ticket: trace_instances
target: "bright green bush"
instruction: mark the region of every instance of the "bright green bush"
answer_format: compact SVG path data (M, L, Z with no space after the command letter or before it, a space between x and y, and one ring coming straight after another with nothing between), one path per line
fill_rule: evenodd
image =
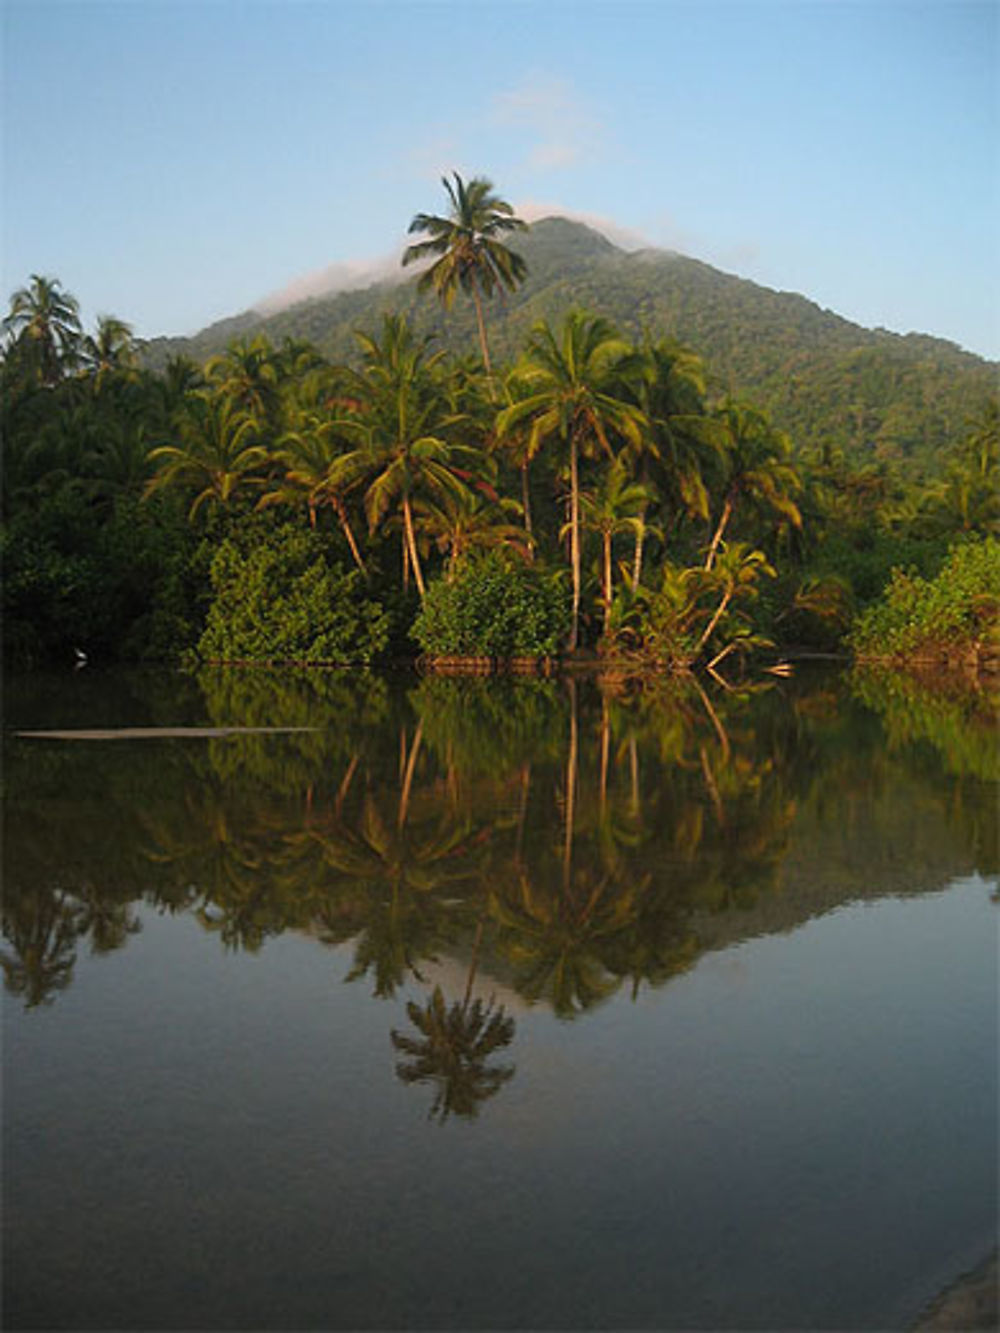
M441 578L429 585L424 603L410 632L425 654L436 656L481 656L504 659L521 656L548 656L557 653L569 629L570 609L563 579L495 551L466 561L451 580Z
M954 546L936 578L929 581L912 572L896 569L882 598L862 614L848 639L858 658L909 660L948 657L961 653L986 638L997 639L997 616L1000 611L1000 541L988 538Z
M212 561L210 575L213 594L205 629L198 644L198 656L207 661L248 662L369 663L384 651L389 638L389 617L380 603L367 596L364 581L358 570L347 571L329 555L326 542L311 532L289 526L270 531L258 526L248 536L230 537L221 544Z

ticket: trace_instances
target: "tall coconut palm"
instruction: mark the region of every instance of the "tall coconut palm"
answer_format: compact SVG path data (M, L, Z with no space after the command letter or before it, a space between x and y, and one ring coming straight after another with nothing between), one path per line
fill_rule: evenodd
M608 321L577 310L568 312L559 335L545 321L536 324L530 336L520 374L529 381L531 392L498 414L496 431L501 439L524 422L531 422L531 439L536 443L556 437L567 450L570 476L570 534L573 601L569 649L574 652L578 643L581 582L580 557L580 503L579 456L601 450L612 458L611 437L618 435L638 448L643 422L641 410L623 397L620 371L631 350Z
M365 495L365 507L371 531L377 528L392 508L399 508L403 522L404 565L412 570L421 598L426 592L415 532L413 502L417 493L439 498L448 493L459 495L466 487L454 469L456 454L471 452L450 444L445 435L454 424L433 373L438 357L427 357L427 339L416 339L403 316L384 316L381 340L358 332L365 359L364 369L354 379L353 390L359 406L356 416L343 420L343 427L361 437L360 447L341 458L336 475L353 477L365 473L372 477Z
M450 308L459 289L472 298L475 309L481 350L487 374L492 375L483 312L483 297L490 297L498 288L512 291L524 280L527 270L523 258L505 246L500 238L511 232L526 230L527 223L514 216L511 205L494 194L492 182L483 177L474 177L466 183L458 173L453 172L454 184L445 177L441 179L451 204L448 217L422 213L415 214L408 229L410 234L424 233L430 238L407 247L402 258L403 266L432 257L435 261L419 279L418 290L434 290L446 309Z
M66 370L75 367L82 332L77 301L73 296L63 290L58 280L32 273L28 285L14 292L8 315L3 322L4 341L16 349L29 372L37 374L42 384L50 387L62 378Z

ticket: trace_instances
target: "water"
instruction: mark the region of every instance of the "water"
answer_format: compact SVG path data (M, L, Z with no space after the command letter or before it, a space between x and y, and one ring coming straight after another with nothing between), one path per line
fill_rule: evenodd
M7 682L4 997L4 1327L127 1329L536 1328L864 1329L905 1327L940 1287L984 1256L997 1234L996 729L983 704L891 683L806 678L747 695L676 687L308 675L102 675ZM210 730L141 739L77 739L70 733L125 727ZM234 727L311 729L224 734ZM58 728L63 740L16 734Z

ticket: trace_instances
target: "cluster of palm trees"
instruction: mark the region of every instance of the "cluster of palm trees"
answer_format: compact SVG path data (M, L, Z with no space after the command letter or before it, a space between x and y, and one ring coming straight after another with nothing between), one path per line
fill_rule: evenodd
M486 341L485 303L524 279L524 262L504 241L525 227L485 178L461 178L445 181L448 215L417 213L409 230L427 237L404 251L403 263L428 264L418 282L448 305L462 292L475 304L481 356L448 357L415 333L402 316L386 316L379 330L358 333L358 360L352 365L331 364L310 343L289 339L278 349L261 336L235 342L201 367L179 356L159 376L143 369L127 324L103 316L92 335L83 334L76 302L53 280L38 276L14 295L4 329L5 503L31 509L64 484L81 488L96 503L118 494L177 496L195 523L209 506L237 513L280 507L342 534L346 555L366 577L384 571L385 541L398 534L401 582L423 598L434 568L450 577L474 551L494 546L568 570L573 604L568 649L580 647L583 634L613 633L616 613L634 625L650 589L697 569L682 585L724 595L726 579L756 580L779 560L802 563L824 528L871 502L886 524L953 520L960 530L979 530L997 517L997 420L985 421L942 481L903 500L879 469L793 455L791 442L760 409L731 400L709 401L704 366L694 352L663 336L630 343L601 315L571 309L560 321L536 323L515 364L494 370ZM700 641L711 613L703 611L687 637Z

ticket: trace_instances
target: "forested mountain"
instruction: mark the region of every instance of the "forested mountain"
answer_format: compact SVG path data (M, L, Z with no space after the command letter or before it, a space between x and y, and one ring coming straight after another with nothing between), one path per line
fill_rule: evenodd
M558 321L572 305L609 318L630 338L648 329L656 336L672 336L698 353L706 363L712 396L731 394L763 406L800 447L840 449L852 456L902 460L934 471L938 453L961 436L997 383L997 366L938 338L865 329L794 293L777 292L678 254L654 250L627 253L584 224L555 217L539 221L513 244L528 264L528 279L516 293L492 300L488 318L496 363L513 360L535 320ZM460 353L476 346L475 314L468 302L458 302L447 314L431 296L419 295L413 279L312 299L269 316L250 311L214 324L190 339L155 339L145 345L146 363L162 369L169 357L182 352L200 361L224 349L234 338L262 332L277 345L287 338L309 340L334 361L357 361L356 329L373 331L385 313L404 313L418 332L433 333L442 345Z

